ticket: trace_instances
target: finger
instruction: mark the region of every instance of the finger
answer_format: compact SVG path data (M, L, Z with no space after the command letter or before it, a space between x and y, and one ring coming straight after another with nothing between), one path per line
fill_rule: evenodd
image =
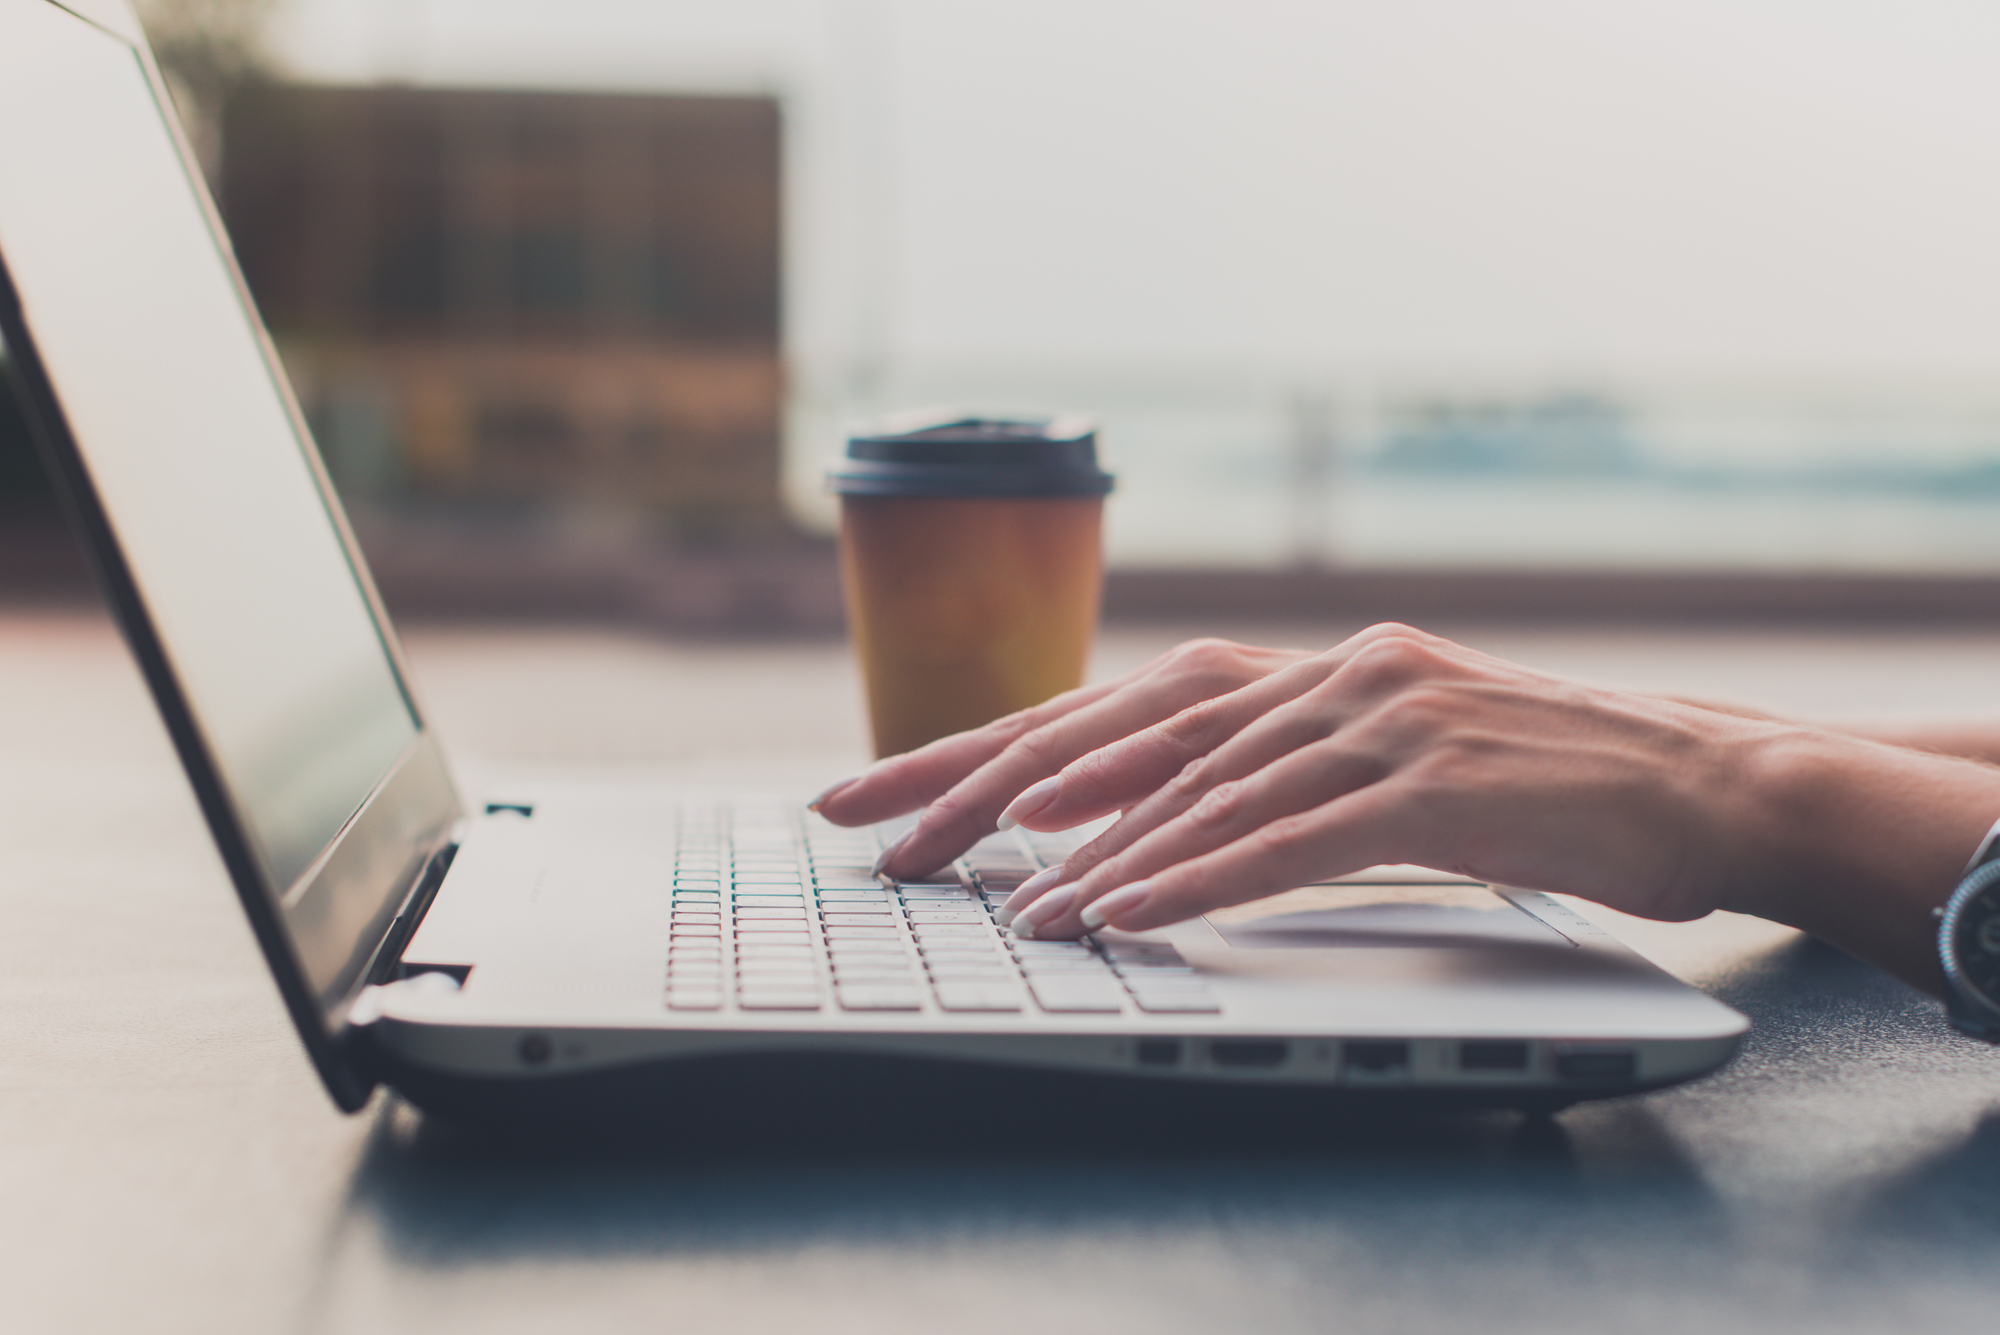
M897 876L924 873L943 865L995 830L1004 806L1033 784L1052 775L1077 758L1171 716L1202 699L1223 693L1231 683L1219 676L1220 668L1187 661L1209 652L1201 646L1183 646L1143 669L1137 680L1127 679L1120 688L1022 735L931 805L912 832L885 854L879 870ZM1226 647L1235 654L1235 680L1242 680L1244 653L1236 646Z
M1282 705L1254 717L1213 753L1187 765L1152 794L1133 804L1112 827L1077 850L1064 862L1065 880L1076 881L1169 823L1181 819L1219 785L1248 778L1301 749L1326 744L1359 713L1371 707L1368 700L1355 701L1352 696L1374 694L1372 690L1356 692L1346 667L1354 661L1351 657L1331 675ZM1360 768L1361 779L1371 781L1387 773L1387 763L1379 759L1365 761L1358 756L1351 762ZM1333 778L1323 776L1301 782L1320 785L1321 799L1335 791Z
M1132 806L1182 773L1192 764L1261 722L1264 716L1310 693L1320 700L1329 729L1368 704L1408 688L1419 680L1467 674L1484 656L1400 624L1386 623L1368 628L1331 650L1275 672L1228 695L1201 702L1151 728L1076 760L1052 782L1021 793L1004 814L1015 822L1037 830L1063 830ZM1136 823L1125 830L1128 837L1141 831ZM1240 765L1229 778L1250 771Z
M1113 813L1128 810L1184 773L1192 763L1216 751L1275 709L1294 700L1319 684L1336 665L1324 655L1276 673L1228 694L1194 703L1156 724L1078 757L1055 775L1020 793L1001 814L1002 829L1016 823L1040 831L1066 830Z
M878 822L924 806L1001 753L1023 734L1102 698L1121 687L1122 679L1065 692L1042 704L975 729L952 735L912 751L883 759L859 774L831 786L809 805L834 824L853 826Z
M1019 913L1034 903L1063 880L1063 867L1059 866L1040 871L1017 887L995 913L995 920L1002 928L1010 926Z
M1079 904L1080 894L1037 935L1047 939L1068 937L1106 926L1129 931L1149 930L1386 862L1409 862L1433 866L1437 860L1388 783L1367 786L1324 805L1262 825L1245 836L1201 856L1173 864Z
M1058 905L1053 896L1019 909L1012 924L1017 933L1029 936L1077 934L1091 925L1081 916L1100 899L1182 863L1195 860L1256 834L1259 830L1314 809L1381 780L1386 770L1376 760L1328 742L1290 752L1246 777L1217 782L1181 812L1086 869L1065 866L1072 893Z

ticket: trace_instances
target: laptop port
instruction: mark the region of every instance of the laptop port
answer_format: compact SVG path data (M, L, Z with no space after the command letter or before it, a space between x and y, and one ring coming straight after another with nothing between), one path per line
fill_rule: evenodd
M1165 1067L1177 1066L1181 1063L1182 1046L1180 1041L1175 1039L1140 1039L1135 1046L1135 1057L1137 1064L1144 1066Z
M1462 1071L1525 1071L1529 1063L1529 1045L1523 1041L1469 1041L1459 1044L1459 1064Z
M1409 1059L1409 1044L1403 1041L1378 1040L1374 1041L1350 1041L1344 1045L1343 1062L1347 1071L1365 1076L1384 1076L1407 1069Z
M1557 1050L1556 1069L1559 1076L1567 1079L1601 1081L1629 1080L1635 1076L1637 1064L1636 1053L1629 1049L1574 1048Z
M1258 1039L1216 1040L1210 1044L1209 1054L1214 1066L1226 1068L1271 1068L1282 1064L1288 1053L1289 1044L1282 1040Z

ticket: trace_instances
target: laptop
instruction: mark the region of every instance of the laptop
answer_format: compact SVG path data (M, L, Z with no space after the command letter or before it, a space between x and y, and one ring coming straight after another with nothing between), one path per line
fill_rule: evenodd
M157 703L294 1025L335 1103L352 1112L384 1084L446 1118L499 1119L604 1110L779 1109L788 1118L842 1108L876 1118L1042 1115L1052 1106L1157 1112L1182 1098L1229 1109L1263 1097L1317 1110L1372 1100L1547 1107L1689 1080L1728 1061L1748 1025L1741 1016L1652 966L1558 899L1399 868L1311 887L1163 930L1043 943L1014 940L991 916L1012 885L1074 848L1077 837L998 833L921 883L891 883L870 874L886 831L835 829L792 799L604 783L522 787L466 804L205 191L137 22L120 0L0 0L0 327L14 384Z

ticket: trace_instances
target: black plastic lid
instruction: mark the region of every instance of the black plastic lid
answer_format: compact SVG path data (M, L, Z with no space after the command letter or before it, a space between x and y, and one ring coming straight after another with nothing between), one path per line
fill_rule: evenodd
M1102 496L1111 490L1114 478L1097 463L1095 424L1083 417L992 418L959 416L932 416L921 419L902 419L853 436L827 477L830 489L839 494L862 496L956 496L967 497Z

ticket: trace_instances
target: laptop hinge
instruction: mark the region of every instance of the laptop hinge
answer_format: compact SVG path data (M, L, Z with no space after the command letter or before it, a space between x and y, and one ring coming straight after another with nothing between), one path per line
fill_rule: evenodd
M389 925L363 980L365 985L377 985L400 980L404 975L402 960L403 952L431 906L459 848L456 838L448 842L430 859L403 907Z

